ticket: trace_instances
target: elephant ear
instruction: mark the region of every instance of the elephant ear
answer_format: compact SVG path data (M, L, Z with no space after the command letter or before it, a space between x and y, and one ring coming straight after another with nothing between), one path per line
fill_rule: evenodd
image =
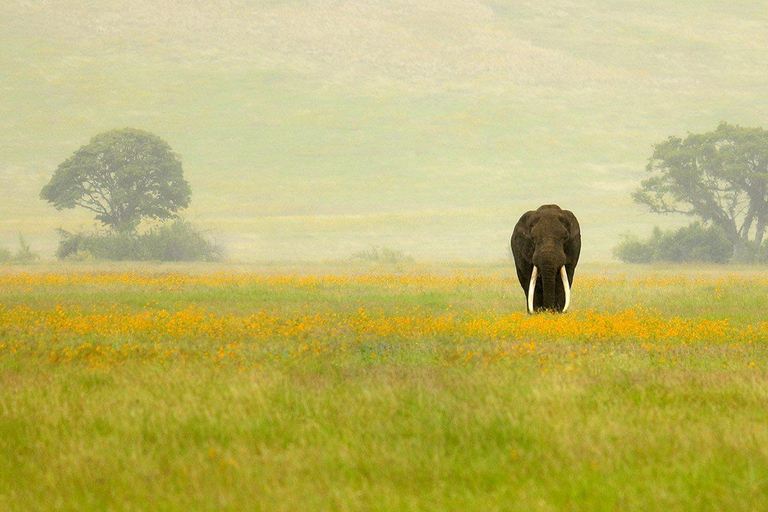
M514 230L513 236L521 236L527 238L531 238L531 229L535 223L534 218L535 211L529 211L523 214L517 223Z
M569 232L571 239L580 239L580 227L578 221L575 216L571 211L567 210L563 210L560 218L562 223L565 225Z
M534 250L533 238L531 232L531 226L534 222L532 218L535 216L533 211L529 211L522 215L515 226L510 242L518 279L524 290L526 291L533 267L532 260Z
M532 224L535 223L535 211L529 211L523 214L515 226L510 242L513 254L516 262L531 259L533 254L533 239L531 233Z

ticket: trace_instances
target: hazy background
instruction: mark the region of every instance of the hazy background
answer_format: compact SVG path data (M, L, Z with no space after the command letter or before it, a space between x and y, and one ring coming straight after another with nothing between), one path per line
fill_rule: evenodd
M713 130L721 120L748 126L768 126L768 3L759 1L490 1L452 0L384 1L158 1L8 0L0 6L0 246L15 248L19 231L46 257L51 257L58 239L54 228L92 228L92 215L78 209L58 212L37 197L57 165L101 131L129 126L148 130L164 138L181 157L194 195L185 217L218 234L231 258L244 260L345 258L374 244L403 251L421 260L501 260L508 256L508 240L515 223L524 211L552 201L575 212L582 223L584 260L608 260L623 231L647 236L654 224L677 227L689 219L655 216L632 204L629 195L643 177L652 146L669 136Z

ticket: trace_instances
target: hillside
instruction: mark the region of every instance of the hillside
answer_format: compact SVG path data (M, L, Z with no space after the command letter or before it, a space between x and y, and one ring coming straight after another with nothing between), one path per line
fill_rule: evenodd
M156 132L181 154L194 197L187 217L220 234L234 258L251 259L346 257L373 244L404 250L420 259L503 259L513 225L523 211L551 201L573 210L583 222L585 259L606 260L622 231L646 234L653 224L669 225L686 221L647 214L630 202L629 194L643 176L652 145L670 135L714 129L719 121L760 126L768 117L768 30L768 11L753 1L716 4L620 1L557 2L449 1L271 1L163 2L161 7L147 0L103 4L84 0L33 0L0 6L0 188L6 196L0 207L0 245L13 246L18 232L49 255L56 243L55 227L90 227L90 216L73 211L57 212L37 198L56 166L97 132L129 125Z

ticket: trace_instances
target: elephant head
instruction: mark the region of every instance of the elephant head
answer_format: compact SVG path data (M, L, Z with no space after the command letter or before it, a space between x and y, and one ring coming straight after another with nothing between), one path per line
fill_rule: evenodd
M543 205L536 210L526 212L516 224L511 240L511 245L519 281L526 295L527 309L529 313L541 310L564 312L568 309L570 302L570 291L581 248L580 226L573 213L556 205Z

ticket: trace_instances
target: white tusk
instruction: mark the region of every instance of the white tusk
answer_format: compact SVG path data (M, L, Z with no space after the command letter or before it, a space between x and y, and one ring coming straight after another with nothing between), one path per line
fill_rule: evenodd
M560 270L561 278L562 276L563 285L565 296L565 304L563 309L563 313L567 311L570 303L570 288L567 273L564 265Z
M534 308L533 304L534 300L534 294L538 272L537 268L534 265L533 269L531 279L529 286L528 295L528 313L534 313Z

